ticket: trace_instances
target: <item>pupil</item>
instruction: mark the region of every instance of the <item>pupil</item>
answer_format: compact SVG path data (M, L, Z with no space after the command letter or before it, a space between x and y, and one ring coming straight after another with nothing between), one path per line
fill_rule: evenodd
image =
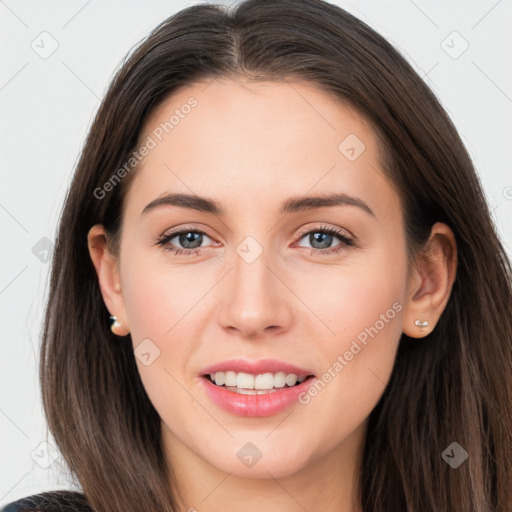
M201 238L202 234L198 233L189 232L185 234L182 234L179 236L179 240L183 247L193 249L201 246ZM192 246L186 244L191 243L192 243ZM196 242L199 240L199 243ZM194 244L195 241L195 246Z
M327 248L330 246L331 238L332 240L332 235L328 233L317 232L310 235L310 241L311 245L315 248ZM315 242L320 241L320 247L315 247L314 242L317 243ZM327 238L327 242L326 244L326 240Z

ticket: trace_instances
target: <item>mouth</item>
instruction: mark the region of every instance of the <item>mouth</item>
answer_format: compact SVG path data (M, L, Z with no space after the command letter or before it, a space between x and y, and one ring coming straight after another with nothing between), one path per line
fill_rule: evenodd
M311 374L302 375L281 373L248 374L243 372L239 373L227 371L201 375L205 394L215 404L229 413L239 416L272 416L280 413L300 402L300 396L307 391L317 378Z
M277 414L299 402L300 395L306 391L316 378L313 372L281 361L269 359L253 362L243 359L237 359L215 364L203 369L199 376L204 385L204 392L211 401L225 411L238 416L264 417Z
M282 371L274 373L270 372L255 375L250 373L230 371L219 371L201 376L214 385L235 393L249 395L263 395L276 392L280 390L298 386L308 379L315 376L311 374L307 375L299 375L292 373L286 373Z

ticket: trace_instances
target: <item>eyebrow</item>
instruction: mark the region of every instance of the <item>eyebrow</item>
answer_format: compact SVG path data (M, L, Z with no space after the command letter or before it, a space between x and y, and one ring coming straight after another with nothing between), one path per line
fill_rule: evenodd
M325 207L348 206L358 207L374 217L376 216L369 206L362 199L348 195L344 193L334 193L312 196L303 196L291 197L284 202L279 213L284 214L306 211ZM157 208L164 206L174 206L213 214L217 216L223 216L225 212L220 203L213 199L199 196L181 193L169 193L155 199L145 206L140 215L145 214Z

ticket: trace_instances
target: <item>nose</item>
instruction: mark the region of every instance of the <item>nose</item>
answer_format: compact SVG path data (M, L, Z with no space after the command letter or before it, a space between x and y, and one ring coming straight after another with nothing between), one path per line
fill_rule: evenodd
M285 280L274 267L267 254L265 250L256 260L249 263L237 254L234 255L234 267L226 278L223 293L226 300L222 301L219 316L219 322L224 329L251 339L274 335L289 329L292 319L292 313L290 303L292 295L283 281Z

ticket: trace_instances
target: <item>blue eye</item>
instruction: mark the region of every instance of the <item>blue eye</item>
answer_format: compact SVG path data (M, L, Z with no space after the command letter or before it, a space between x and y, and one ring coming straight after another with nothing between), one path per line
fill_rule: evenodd
M354 241L344 232L334 228L328 228L326 225L306 232L299 238L302 239L307 236L309 242L312 247L311 248L310 254L331 254L340 252L348 246L354 246ZM328 247L332 242L333 238L338 238L342 242L334 247ZM314 247L314 244L317 244L321 247Z
M209 238L205 232L194 228L195 229L187 229L171 233L163 236L157 241L157 245L163 246L165 250L169 251L176 255L184 254L187 255L193 255L199 253L198 249L202 246L203 236ZM183 249L174 247L170 240L177 238L179 243L183 245Z
M298 240L301 240L307 236L311 246L310 254L330 255L341 251L346 248L354 245L354 240L347 235L346 232L333 228L322 226L302 233ZM184 229L170 233L159 238L156 243L175 255L185 255L190 256L199 254L204 247L201 247L205 237L211 239L205 232L196 228L191 229ZM330 246L334 238L337 238L342 242L333 248L328 246ZM176 246L170 241L176 238L182 248ZM321 247L313 247L318 244Z

